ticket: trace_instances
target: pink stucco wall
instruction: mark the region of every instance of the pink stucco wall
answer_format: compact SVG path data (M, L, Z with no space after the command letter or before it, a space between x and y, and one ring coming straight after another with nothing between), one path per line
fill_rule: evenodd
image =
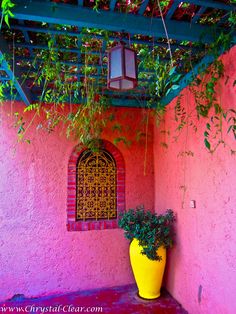
M128 242L123 235L123 230L118 229L108 230L76 232L68 232L66 228L67 169L69 156L77 142L66 140L59 131L48 134L38 131L33 127L28 136L31 140L31 144L24 143L16 144L16 130L12 127L13 119L9 116L11 104L7 102L1 109L0 140L0 301L11 297L15 294L23 294L27 297L38 296L93 288L115 286L131 283L133 279L129 263L128 252ZM153 158L152 145L148 145L146 175L144 175L143 161L145 152L145 144L143 140L128 147L122 144L118 146L125 160L126 176L126 208L133 207L139 204L144 204L150 208L154 208L153 165ZM127 133L135 140L135 130L143 114L142 110L118 108L113 110L118 114L118 120L121 124L125 122ZM105 132L103 138L112 142L114 134ZM21 111L24 106L23 104L13 104L13 111ZM152 144L152 130L149 134L148 142Z
M166 286L169 291L184 307L191 314L232 314L236 313L235 285L236 281L236 192L236 155L232 155L227 148L221 147L212 155L205 148L203 135L207 121L196 121L198 129L196 135L191 127L185 128L178 141L174 142L173 138L177 125L174 119L174 107L176 99L168 107L165 122L160 129L155 131L154 148L155 190L155 209L160 212L167 208L172 208L177 215L176 231L177 235L175 247L169 253L169 261L166 275ZM233 88L233 83L236 78L236 46L223 56L226 72L218 87L219 93L218 98L225 108L236 108L236 86ZM194 100L188 89L184 90L183 101L190 112L194 106ZM232 136L227 139L232 147L236 149L235 141ZM196 208L190 208L190 200L195 200ZM163 147L162 142L169 143L168 149ZM162 132L160 130L170 131L170 134ZM229 79L227 86L225 82L228 75ZM186 151L194 154L185 155Z

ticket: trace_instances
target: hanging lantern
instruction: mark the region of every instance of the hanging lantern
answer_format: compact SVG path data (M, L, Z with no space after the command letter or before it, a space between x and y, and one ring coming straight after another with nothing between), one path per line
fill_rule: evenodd
M137 60L135 51L133 49L127 48L123 42L120 42L117 46L113 47L108 53L108 80L107 85L108 89L122 91L134 89L137 85Z

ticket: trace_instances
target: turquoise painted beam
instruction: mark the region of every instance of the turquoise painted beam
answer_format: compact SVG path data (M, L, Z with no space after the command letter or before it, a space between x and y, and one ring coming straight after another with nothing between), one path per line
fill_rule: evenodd
M26 29L24 30L22 30L23 35L24 35L25 40L29 45L30 41L29 34L28 35L28 30ZM22 25L23 25L24 22L21 20L19 20L19 24ZM33 55L33 53L32 49L29 49L30 55Z
M201 8L199 9L191 20L192 23L196 23L204 12L208 9L207 8L202 6L203 7L199 7Z
M83 66L84 64L81 63L79 57L79 53L82 54L97 56L102 56L102 57L107 55L107 52L103 49L101 52L97 51L82 51L82 52L78 49L73 48L73 49L69 48L55 47L56 48L51 48L56 51L69 53L71 52L78 55L78 56L77 60L71 61L65 61L61 60L60 63L72 66L76 66L79 65ZM46 45L37 45L25 43L15 43L15 47L18 48L27 48L31 50L33 49L44 50L49 50L49 47ZM32 61L35 59L34 58L22 56L16 56L18 57L14 57L18 60L23 60L27 61L28 60ZM169 57L160 57L160 60L165 61L169 61ZM180 46L175 45L171 45L172 49L176 49ZM190 50L193 52L198 52L198 50L194 48ZM91 64L89 64L93 67L97 67L99 68L100 67L95 65ZM103 63L102 67L107 67L107 65ZM162 43L160 43L161 48L162 47ZM187 52L189 50L185 47ZM38 57L37 60L41 60ZM149 71L146 72L149 73Z
M135 100L134 98L130 99L126 97L114 98L113 95L105 94L103 95L109 98L107 99L110 99L112 107L113 106L120 107L124 107L147 108L147 100L140 100L140 97L137 97ZM82 103L83 103L87 100L85 99L83 99L79 101Z
M174 1L172 5L169 9L166 15L166 17L167 19L171 19L172 16L180 3L180 1Z
M120 107L139 108L147 108L147 101L145 100L140 101L139 99L118 98L112 98L111 96L111 105L116 107ZM77 99L79 100L75 103L72 104L81 104L85 103L85 99ZM14 99L17 101L21 101L22 100L19 95L18 93L17 95ZM33 96L31 104L32 103L34 103L38 101L37 97ZM10 94L9 94L5 96L7 97L6 98L10 99ZM70 103L69 99L68 101L68 105Z
M42 45L26 43L15 43L15 47L22 48L28 48L29 50L36 49L45 50L49 50L49 47L46 45ZM78 48L66 48L60 47L60 48L56 46L56 42L55 44L55 48L51 48L57 51L66 52L71 52L76 54L80 51L79 50ZM94 54L98 55L100 53L98 52L92 51L88 51L87 54ZM105 54L104 52L103 54Z
M32 71L37 70L41 63L44 64L45 60L44 62L41 58L28 57L22 56L17 56L16 55L15 60L19 62L22 61L27 61L32 62L30 63L36 62L36 64L33 69L32 65ZM78 67L78 71L70 74L73 76L74 75L77 75L80 68L85 66L85 64L80 62L76 63L77 62L61 61L60 60L60 64L64 66L64 65L69 66L76 66ZM103 64L102 66L94 64L91 64L91 67L99 70L101 67L105 69L107 69L107 64ZM139 67L139 72L149 74L151 75L153 72L145 70L145 72L143 68L144 67ZM24 67L23 66L22 71L29 71L29 69L28 67ZM144 82L147 80L145 79L140 79L138 80ZM101 79L102 78L106 77L106 75L101 75ZM54 63L56 62L51 62Z
M0 77L0 81L10 81L10 78L8 77Z
M165 37L165 31L162 22L160 18L151 19L143 16L106 11L101 10L97 12L93 10L82 7L62 4L56 4L52 2L48 2L42 3L38 1L28 2L16 0L16 5L13 11L15 18L24 20L44 22L58 24L74 25L80 27L92 27L100 29L122 32L125 31L131 34L138 34L159 37ZM191 25L190 23L171 20L167 20L166 25L168 32L170 38L180 40L187 40L195 42L199 41L199 37L205 34L204 41L207 43L212 42L213 38L209 31L209 27L195 24Z
M25 32L32 32L49 34L54 35L65 35L78 38L79 41L84 35L79 32L78 33L61 30L57 30L49 28L32 27L19 25L11 25L11 29L15 29L20 30L24 33ZM135 44L141 44L146 45L152 48L153 48L153 44L154 44L158 46L168 48L168 44L163 42L158 42L158 40L148 42L144 40L132 37L130 38L131 44L137 43ZM101 40L104 40L104 36L95 34L97 35L86 34L86 37L90 38L94 38L95 37ZM178 48L181 48L186 49L187 47L183 45L179 44L171 44L171 48L174 50ZM117 37L113 36L109 36L110 41L111 40L117 40ZM199 51L199 48L195 47L192 47L191 50L195 52L195 51ZM123 39L128 45L129 41L130 40ZM24 45L23 43L22 46Z
M219 9L228 11L235 10L236 6L235 4L227 4L220 2L212 0L187 0L186 2L188 3L197 5L212 8ZM176 0L178 1L180 0ZM180 2L182 2L181 0Z
M117 0L111 0L110 3L110 11L114 11L116 4Z
M1 65L11 81L12 81L15 87L25 104L28 105L31 103L31 96L30 92L24 84L20 84L20 83L17 78L21 78L21 72L19 68L15 63L12 67L6 62L4 55L10 55L11 53L8 48L8 46L6 42L1 33L0 34L0 55Z
M219 21L217 24L218 26L222 26L222 24L226 23L229 17L230 12L229 14L229 12L223 16Z
M138 13L139 15L143 15L149 2L149 0L143 0L140 6Z
M193 69L193 70L189 72L183 77L179 83L179 88L171 92L166 96L161 99L161 104L164 106L168 105L175 97L179 95L182 90L186 87L195 79L197 75L203 72L216 58L220 56L223 51L219 52L218 56L208 55L203 58Z
M236 8L236 5L234 4L227 4L225 3L212 0L185 0L187 1L179 0L175 0L172 6L178 7L177 6L181 3L187 3L210 8L219 9L229 11Z
M128 98L123 99L119 99L111 98L112 106L120 107L124 107L141 108L147 108L147 101L142 101L134 99L126 99Z

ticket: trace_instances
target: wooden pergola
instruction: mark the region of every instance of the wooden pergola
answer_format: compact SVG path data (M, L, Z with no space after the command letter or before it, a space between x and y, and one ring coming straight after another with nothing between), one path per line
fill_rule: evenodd
M162 105L166 105L188 85L200 71L206 68L217 56L208 54L208 47L221 32L232 33L232 46L236 41L236 33L231 30L228 20L229 14L235 14L236 5L226 0L217 1L209 0L168 1L160 8L157 1L130 1L102 0L96 10L94 0L62 0L26 1L14 0L15 6L12 11L15 17L10 20L10 30L5 24L2 28L0 36L0 82L12 81L20 99L27 105L36 100L40 92L40 87L31 86L30 79L22 79L24 73L36 72L42 64L40 57L40 51L49 49L47 42L49 37L54 38L55 42L54 48L57 52L61 63L66 71L71 72L71 76L78 81L83 80L85 75L83 71L85 60L85 54L91 56L92 60L90 77L97 79L102 86L106 87L107 63L107 51L120 38L138 52L143 48L153 51L164 61L168 62L170 58L168 50L168 43L170 43L176 66L182 77L178 87L161 100ZM104 89L104 94L112 98L112 105L139 107L140 105L136 98L148 99L149 95L145 94L145 87L148 83L148 79L140 78L138 87L134 91L119 93ZM190 56L192 66L187 72L182 69L182 56L187 54ZM224 47L218 51L218 55L224 52ZM166 39L168 31L169 40ZM138 73L143 73L141 68Z

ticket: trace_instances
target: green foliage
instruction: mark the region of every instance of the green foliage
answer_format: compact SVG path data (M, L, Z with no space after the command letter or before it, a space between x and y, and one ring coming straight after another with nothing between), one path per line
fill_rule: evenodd
M37 57L43 60L38 66L38 71L30 75L33 80L32 85L42 87L42 92L39 98L39 103L32 104L25 108L24 113L34 112L30 122L29 118L25 119L29 122L25 123L23 117L17 116L17 120L15 125L18 129L18 137L20 141L25 140L25 135L34 120L37 116L40 121L37 126L37 130L45 130L49 133L53 132L59 124L62 124L63 129L67 137L76 139L85 146L91 149L97 149L95 143L100 137L102 131L105 127L110 118L106 113L110 105L109 100L106 96L102 95L98 84L97 80L89 78L90 66L85 57L85 67L84 65L85 80L81 82L73 79L73 73L64 68L60 61L60 56L58 52L58 43L60 46L60 36L54 36L48 39L48 49L40 51L33 64L37 64ZM69 112L65 114L65 106L70 108ZM74 106L70 103L79 103L79 106ZM63 38L63 44L67 39Z
M159 56L154 58L152 53L146 49L140 49L139 55L142 59L139 65L139 68L142 68L145 72L149 71L150 72L148 88L148 92L152 99L152 103L156 103L158 105L161 98L169 94L170 92L179 88L179 84L178 83L181 78L181 74L177 73L177 68L169 62L165 62L161 61Z
M85 28L81 31L84 35L83 41L89 42L89 47L84 47L85 63L80 69L85 77L85 81L73 81L73 76L61 62L60 48L67 47L77 47L77 43L68 36L53 35L48 37L48 49L37 52L36 58L32 66L38 70L30 74L33 79L32 86L42 88L42 93L37 104L32 104L25 109L25 113L31 111L36 114L32 117L40 116L41 120L37 128L53 132L59 123L63 124L67 137L73 136L85 145L90 145L99 138L109 119L106 113L109 106L109 99L102 95L98 80L89 78L96 70L97 63L89 53L93 44L90 37L85 41L86 37L91 32L108 39L110 32ZM224 143L222 136L222 120L226 121L228 125L228 134L235 134L235 118L228 113L224 113L223 109L216 96L217 85L225 73L222 61L216 60L208 69L200 73L191 86L191 90L194 94L196 103L196 112L199 118L208 118L211 113L210 128L204 132L204 140L206 148L210 151L215 151L211 141L218 135L220 136L219 143ZM177 58L173 57L173 62L164 62L161 58L165 57L165 53L159 57L159 50L155 46L151 52L147 46L141 46L136 45L141 61L139 65L140 77L148 80L148 84L143 87L147 94L151 96L147 107L155 107L157 125L162 120L166 110L159 101L171 92L178 89L181 75L175 65ZM175 118L178 123L176 139L185 127L191 125L196 131L197 127L193 123L184 105L179 97L175 109ZM220 49L227 50L231 45L231 34L221 33L213 44L209 45L209 53L216 56ZM9 27L9 18L14 17L12 10L15 4L10 0L2 0L1 4L2 14L1 24L4 19ZM17 116L18 135L21 140L32 123L31 120L27 125L22 117ZM114 131L119 133L114 143L122 142L129 146L130 142L124 135L124 130L118 124L114 124ZM13 82L0 83L0 100L4 100L4 91L7 87L13 95ZM128 10L140 6L142 0L136 0L129 3L122 1ZM107 5L107 0L95 0L94 10ZM74 107L66 115L64 109L67 104L72 108L72 103L82 103L82 106ZM234 31L235 21L235 11L229 13L229 20ZM170 0L158 1L162 10L170 4ZM141 131L137 133L137 140L147 135ZM57 28L67 27L68 31L70 26L58 25ZM188 3L183 3L182 7L189 7ZM162 142L163 147L169 147L166 143ZM183 58L180 58L183 63L188 61ZM190 42L186 41L186 46L190 46ZM27 80L27 72L23 79ZM67 57L65 52L62 57ZM229 1L234 4L235 0ZM219 117L220 123L216 122ZM41 64L37 59L42 60ZM212 137L213 129L215 133ZM55 10L57 5L55 2ZM43 104L51 104L46 106ZM157 3L153 0L152 3Z
M201 72L197 78L190 84L190 88L193 93L195 97L196 106L196 110L198 114L198 116L207 117L211 108L214 108L216 114L222 110L220 105L216 96L216 90L219 80L223 77L224 73L224 66L221 60L216 59L205 71Z
M5 97L4 98L5 85L2 83L0 83L0 102L2 102L3 101Z
M236 25L236 13L234 12L230 12L230 14L228 20L231 25L234 26Z
M170 0L163 0L159 1L160 3L160 5L162 9L169 5L170 4Z
M3 18L5 22L8 26L10 29L9 18L13 18L14 16L13 12L12 14L12 9L14 8L15 4L10 0L2 0L1 4L2 16L1 22L0 25L0 30L2 25L2 20Z
M154 260L161 260L161 257L157 255L157 249L161 246L168 248L172 247L173 243L174 234L173 229L173 224L175 220L174 214L172 210L167 210L165 214L158 215L146 210L141 206L134 209L130 209L126 212L122 214L119 220L119 226L124 229L126 239L132 240L135 238L139 241L139 245L143 247L142 254L146 255L149 259Z
M156 78L155 85L156 83L155 90L155 95L157 95L157 97L161 98L168 95L170 92L179 88L178 81L180 80L181 76L181 75L176 72L176 67L172 67L171 64L167 63L162 63L158 57L155 64L155 72Z
M143 2L143 0L134 0L130 1L124 0L120 0L119 2L122 8L125 8L126 12L128 12L134 10L139 7ZM99 8L102 6L107 6L107 0L94 0L95 4L93 8L95 11L99 11ZM161 9L163 9L167 7L170 3L170 0L161 0L159 1ZM151 0L150 3L154 3L157 1L155 0Z
M91 149L92 149L91 144L94 143L94 140L99 140L102 131L106 125L109 120L109 116L106 116L106 112L109 107L109 100L104 96L96 94L98 92L94 86L90 85L88 92L85 97L86 97L86 101L74 112L69 113L67 120L67 129L66 133L68 137L72 135L76 138L83 144Z
M10 94L12 95L14 86L13 87L13 82L11 81L4 81L6 82L2 81L4 82L0 82L0 104L2 104L2 102L6 100L6 91L9 90L10 90ZM0 60L0 64L1 66L1 62Z
M159 56L155 57L154 51L150 51L144 48L139 51L139 56L142 60L139 65L141 72L140 78L144 78L148 80L148 84L145 88L147 94L151 96L148 102L148 108L155 108L156 125L159 125L162 120L166 110L160 102L163 97L168 95L170 92L175 90L179 88L179 82L182 75L177 72L177 67L173 66L171 62L167 62L161 61Z
M212 115L208 123L206 124L206 128L204 132L204 140L205 146L209 152L213 153L218 147L219 145L223 145L225 147L227 146L230 150L233 155L236 152L227 144L226 140L226 136L227 136L231 135L235 141L236 139L236 112L234 109L230 109L226 111L222 111L217 115Z
M121 142L123 142L126 146L130 146L131 145L131 141L126 138L125 136L120 136L122 137L116 137L113 142L114 142L115 146L116 145Z
M199 119L202 118L209 118L209 120L206 124L206 129L204 132L204 143L207 150L212 153L222 144L229 147L232 153L234 152L230 146L226 143L224 127L228 125L228 134L231 133L235 134L235 109L230 109L225 112L223 106L220 101L220 97L216 95L219 91L219 82L224 76L224 65L222 61L218 59L215 59L214 61L206 70L202 71L190 85L190 89L194 95L196 106L196 111ZM211 54L217 58L220 51L229 49L232 41L231 34L226 34L222 33L216 38L215 42L210 45L209 52ZM228 83L228 77L225 82L226 86Z
M29 106L25 107L24 112L26 112L34 110L39 110L40 107L38 103L34 103L36 104L30 104Z

